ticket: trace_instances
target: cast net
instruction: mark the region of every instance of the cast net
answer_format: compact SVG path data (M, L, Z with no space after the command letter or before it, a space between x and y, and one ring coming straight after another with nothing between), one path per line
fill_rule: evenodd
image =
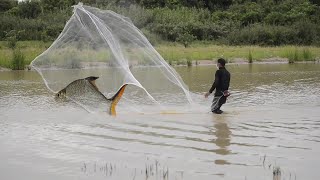
M90 76L96 76L100 78L95 82L102 93L109 97L113 94L124 84L129 84L120 103L131 109L136 109L145 105L155 104L163 106L173 104L190 104L192 101L188 89L177 72L170 66L165 61L149 42L139 29L127 18L112 11L104 10L80 4L74 6L73 14L67 23L59 36L48 49L31 62L31 66L37 70L43 78L46 85L52 92L56 93L68 85L72 81Z

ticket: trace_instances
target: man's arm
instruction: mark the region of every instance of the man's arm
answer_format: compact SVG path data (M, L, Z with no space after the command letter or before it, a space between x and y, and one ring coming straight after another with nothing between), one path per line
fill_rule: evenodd
M215 74L215 78L214 83L213 82L211 89L210 87L209 93L208 91L205 95L205 98L207 98L214 90L218 84L219 82L219 76L218 69Z

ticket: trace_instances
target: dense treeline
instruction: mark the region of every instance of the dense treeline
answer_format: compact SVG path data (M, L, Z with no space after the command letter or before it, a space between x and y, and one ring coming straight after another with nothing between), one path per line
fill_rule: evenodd
M176 41L188 46L190 42L197 40L204 41L213 41L216 43L238 45L246 44L255 45L281 45L285 44L302 45L320 45L320 0L134 0L82 0L84 4L95 6L104 9L110 9L130 17L134 24L143 31L150 41L154 43L161 40L170 41ZM63 29L65 23L69 18L72 12L71 6L78 3L78 0L35 0L18 2L13 0L0 0L0 40L16 39L19 40L37 40L50 41L55 39Z

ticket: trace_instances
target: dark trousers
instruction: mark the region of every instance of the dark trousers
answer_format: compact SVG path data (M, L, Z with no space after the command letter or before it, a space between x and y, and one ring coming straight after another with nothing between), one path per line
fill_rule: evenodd
M212 111L220 110L221 106L226 103L226 101L227 97L222 95L223 96L214 96L211 107L211 111L214 112Z

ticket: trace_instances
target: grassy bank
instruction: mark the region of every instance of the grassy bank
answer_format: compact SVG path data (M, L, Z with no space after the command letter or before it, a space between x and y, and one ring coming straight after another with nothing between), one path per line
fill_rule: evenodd
M249 62L249 58L256 62L260 62L267 61L271 59L278 61L280 60L292 62L301 61L312 61L320 58L320 47L300 46L289 46L271 47L249 46L235 46L215 45L203 42L192 43L190 47L186 48L182 45L175 43L163 43L156 46L156 50L171 64L183 64L187 65L189 61L196 60L201 61L205 60L213 61L222 56L230 62L237 62L237 60L245 61ZM20 49L25 58L25 63L29 64L33 59L44 51L50 46L51 42L31 41L23 41L17 43L17 48ZM8 47L6 41L0 41L0 67L12 68L13 51Z
M286 59L287 60L294 59L294 61L311 61L320 58L320 47L300 46L288 46L272 47L250 46L229 46L221 45L203 44L199 43L193 44L188 48L185 48L181 45L177 45L173 44L160 45L156 48L163 57L168 61L179 61L191 59L194 60L215 60L220 57L224 57L226 59L230 62L235 62L239 59L249 62L252 57L253 62L260 62L267 61L273 59L278 61Z
M48 48L51 44L51 42L47 42L35 41L24 41L20 42L17 42L17 46L16 49L20 49L21 53L23 54L25 58L25 62L27 65L36 57ZM0 41L0 67L10 68L10 69L14 68L12 63L13 59L13 50L9 48L8 47L8 42L6 41Z

